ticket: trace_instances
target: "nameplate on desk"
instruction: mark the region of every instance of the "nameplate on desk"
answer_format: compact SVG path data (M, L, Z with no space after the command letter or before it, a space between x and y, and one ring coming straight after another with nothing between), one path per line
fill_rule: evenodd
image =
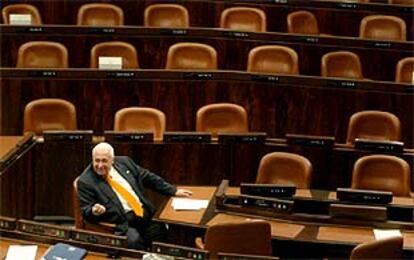
M107 142L153 142L154 136L155 135L151 132L130 132L110 131L104 131L104 137Z
M71 238L74 240L86 242L96 244L112 246L117 247L126 247L127 245L127 238L124 236L119 236L108 234L99 233L90 231L76 229L71 231Z
M258 132L238 133L220 133L219 131L218 136L218 142L223 143L264 143L266 139L267 134L264 132Z
M372 220L385 221L387 218L387 207L376 206L360 205L338 204L330 204L329 213L330 216L335 218L350 218L368 220Z
M211 133L205 132L165 132L163 137L163 141L166 142L190 142L209 143L211 140Z
M308 135L290 134L286 134L286 140L289 145L311 146L318 147L332 148L334 146L335 142L335 137L331 136L316 136Z
M240 195L239 198L240 205L243 206L252 207L262 209L269 211L281 213L290 213L293 207L293 201L279 199L260 197L256 196L244 195Z
M106 73L106 77L109 78L135 78L135 76L136 76L134 72L118 71L109 71L107 72Z
M87 28L86 32L88 33L97 34L110 34L115 33L118 31L114 28L106 28L99 27L95 28Z
M52 71L48 70L46 71L36 70L34 71L29 71L28 74L29 77L56 77L58 76L58 72L56 71Z
M337 79L339 80L328 79L327 82L327 86L330 86L344 88L350 88L348 89L356 88L357 86L357 82L355 81L343 80Z
M279 82L279 78L278 76L262 75L252 75L251 78L252 81L269 82Z
M249 37L249 33L241 31L227 31L223 33L225 34L224 35L228 37L241 38L245 38Z
M296 192L296 187L295 185L285 184L265 184L245 183L241 183L240 186L240 190L241 194L256 196L265 197L292 197Z
M70 236L70 229L64 228L60 227L62 226L57 226L53 225L40 223L26 220L18 220L17 223L17 229L22 232L35 234L45 236L60 238L68 239Z
M69 141L70 142L91 142L92 140L92 135L93 131L91 130L68 131L66 131L54 130L50 130L48 131L44 131L43 133L44 141L47 142Z
M348 188L337 188L336 193L337 199L340 201L360 203L369 204L388 204L392 202L393 196L392 192L383 191L369 190L356 189Z
M348 9L357 9L359 5L355 3L340 3L337 5L339 8Z
M288 0L267 0L270 2L277 4L287 4L288 2Z
M0 230L15 230L16 228L16 219L7 217L0 216Z
M319 42L319 38L318 37L314 37L304 36L306 37L301 36L296 38L295 38L298 42L313 43L317 43Z
M209 259L209 251L194 248L183 246L159 242L153 242L152 245L152 250L150 250L154 253L171 256L199 260Z
M392 47L392 43L391 42L383 41L368 41L365 45L369 47L384 48L390 48Z
M183 76L183 79L203 80L209 80L213 78L213 74L212 73L200 72L184 72L182 78Z
M162 28L164 29L160 29L159 32L162 35L186 35L188 34L188 30L184 29L172 29Z
M355 148L357 149L364 150L368 150L386 152L394 152L401 153L403 152L404 144L403 142L395 141L375 140L364 139L360 138L356 138L354 142Z

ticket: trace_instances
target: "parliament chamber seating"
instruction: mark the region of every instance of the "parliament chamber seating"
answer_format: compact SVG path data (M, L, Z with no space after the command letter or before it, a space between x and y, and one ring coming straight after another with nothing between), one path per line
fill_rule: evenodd
M351 188L358 189L389 191L393 193L393 196L406 197L412 197L410 183L411 185L411 172L409 164L401 158L390 155L368 155L360 158L355 162L352 175L352 183Z
M179 28L185 28L190 27L190 21L188 11L184 6L176 4L153 4L145 8L144 17L144 26L153 27L158 27Z
M206 105L198 109L196 116L196 131L203 132L211 132L213 137L217 137L219 132L235 132L244 133L249 131L248 123L248 119L246 110L241 106L236 104L226 103L216 103L212 104Z
M65 46L60 43L56 42L44 41L32 41L24 44L19 47L17 55L17 62L16 67L19 68L68 68L68 52Z
M317 35L320 33L319 30L318 22L314 14L308 11L297 11L290 13L287 17L287 32L290 33L300 34Z
M298 57L296 51L288 47L275 45L267 45L265 46L259 46L252 49L248 54L247 69L248 72L268 73L279 74L299 74Z
M78 11L77 18L77 25L94 26L120 26L124 25L124 14L122 9L115 5L103 3L91 3L89 4L85 4L80 7Z
M77 130L77 124L76 111L75 106L71 103L65 100L52 98L41 98L43 99L34 100L27 104L24 110L24 126L23 133L32 132L37 135L41 136L45 130Z
M336 51L334 52L330 52L323 55L321 61L321 76L326 77L333 77L355 79L363 79L363 75L362 70L361 63L358 55L354 53L347 51Z
M311 187L312 177L312 165L310 161L303 156L296 154L292 153L280 152L275 152L264 155L260 162L258 171L257 176L256 183L265 184L291 184L295 185L298 189L308 189Z
M350 260L376 259L392 259L396 260L398 259L402 259L403 253L403 237L399 236L395 236L395 237L379 239L371 242L366 242L358 245L351 251Z
M414 4L414 0L388 0L389 5L390 4L403 5L411 6L410 5L412 6Z
M84 219L83 219L81 211L79 198L77 184L79 177L77 177L73 182L72 190L73 200L74 218L75 224L75 228L79 229L83 229L104 233L113 234L115 229L115 224L108 223L104 222L93 223L89 222Z
M2 10L2 16L4 24L11 24L10 19L10 15L18 14L19 15L30 15L31 19L30 20L30 24L33 25L42 25L42 21L40 13L38 9L34 6L29 4L23 3L19 4L12 4L5 6Z
M134 46L126 42L114 41L104 42L94 45L92 49L91 48L90 68L99 68L99 57L122 57L122 69L135 69L139 68L138 55L136 50Z
M406 41L406 25L404 21L400 18L395 16L377 15L372 15L364 17L361 21L359 37L367 39L387 40L398 41Z
M222 11L220 19L220 28L241 31L266 32L267 28L266 19L266 15L264 11L260 9L256 8L244 7L231 7Z
M395 81L397 82L414 84L414 57L408 57L403 59L402 59L397 63L395 76L396 75Z
M248 222L232 223L222 223L209 226L205 234L204 241L200 238L196 238L196 247L209 251L211 259L216 259L219 252L224 253L253 254L255 255L272 256L271 229L270 224L264 221L246 221Z
M177 43L171 46L168 50L165 69L186 70L213 70L217 69L217 54L216 50L212 47L208 45L199 43L185 42Z
M352 144L356 138L375 140L396 141L400 141L401 135L401 124L399 118L391 113L382 111L367 110L355 113L350 117L348 126L347 137L347 143Z
M119 110L116 112L114 122L114 131L139 131L143 132L148 131L154 133L154 140L162 140L166 127L166 118L164 113L158 109L146 107L128 107Z

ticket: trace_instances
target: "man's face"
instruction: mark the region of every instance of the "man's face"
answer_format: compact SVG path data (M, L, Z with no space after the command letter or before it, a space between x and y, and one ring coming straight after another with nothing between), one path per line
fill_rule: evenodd
M110 170L113 163L113 159L110 154L109 151L105 150L98 150L100 149L96 150L93 156L93 167L96 173L102 176L107 176Z

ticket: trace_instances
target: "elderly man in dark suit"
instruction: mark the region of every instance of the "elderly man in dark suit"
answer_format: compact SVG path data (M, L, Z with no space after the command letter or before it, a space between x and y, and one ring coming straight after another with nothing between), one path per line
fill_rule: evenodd
M163 240L166 235L165 226L159 223L152 222L151 219L155 211L154 207L149 200L146 199L143 192L145 187L166 195L186 197L191 195L191 191L182 189L178 189L153 173L135 164L131 158L124 156L115 156L113 147L110 144L102 142L95 146L92 151L92 162L84 171L81 175L78 181L78 190L82 214L85 219L92 222L97 222L102 221L116 224L116 234L121 235L127 235L128 239L128 247L136 249L145 249L149 247L151 242L157 240Z

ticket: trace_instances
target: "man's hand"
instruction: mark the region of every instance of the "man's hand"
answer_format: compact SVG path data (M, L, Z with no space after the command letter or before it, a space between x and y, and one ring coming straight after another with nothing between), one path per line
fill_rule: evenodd
M192 191L184 189L177 189L176 194L175 192L175 196L180 197L188 197L192 195Z
M103 215L101 214L105 213L106 209L103 205L99 204L95 204L92 208L92 214L96 216Z

